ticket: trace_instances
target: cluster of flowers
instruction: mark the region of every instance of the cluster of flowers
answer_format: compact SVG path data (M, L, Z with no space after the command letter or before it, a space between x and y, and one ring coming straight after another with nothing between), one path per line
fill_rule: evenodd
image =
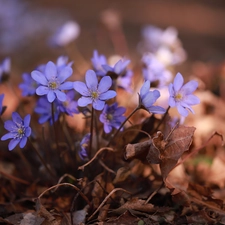
M80 108L91 106L91 110L101 111L99 119L102 124L105 133L111 133L115 128L118 132L128 119L124 115L126 109L118 104L115 99L117 94L116 87L122 88L127 91L131 91L131 86L133 73L128 67L130 60L124 59L120 59L114 66L108 65L105 55L99 55L97 50L95 50L91 59L93 69L86 72L85 77L85 82L77 81L66 81L73 73L72 62L68 62L68 58L60 56L55 64L51 61L44 65L39 66L29 74L27 73L23 74L23 82L19 86L22 91L22 96L31 96L36 94L39 97L34 111L40 115L39 122L41 124L48 121L52 125L59 117L62 113L72 116L81 112ZM167 111L162 107L154 105L157 100L160 96L160 91L155 89L150 91L151 82L158 80L158 88L162 87L168 80L166 77L170 76L170 73L159 59L154 56L153 52L144 55L143 60L144 64L143 69L143 75L144 81L139 94L139 102L136 109L144 109L150 113L159 114L163 114ZM171 107L176 107L181 116L187 117L189 109L193 114L194 112L191 106L200 103L199 99L193 93L197 88L199 84L195 81L190 81L184 85L184 80L181 74L178 72L173 81L168 86L169 95L168 104ZM13 112L11 120L5 121L4 126L9 133L2 136L1 140L12 139L9 143L9 150L13 150L18 143L21 149L26 145L27 140L31 134L30 121L31 117L28 113L23 120L17 112ZM87 157L86 151L87 145L90 139L90 134L86 134L80 144L81 148L80 156L82 159ZM4 95L0 95L0 108L2 113L2 104ZM113 104L108 104L109 99L114 99ZM75 98L76 92L80 94L79 98Z

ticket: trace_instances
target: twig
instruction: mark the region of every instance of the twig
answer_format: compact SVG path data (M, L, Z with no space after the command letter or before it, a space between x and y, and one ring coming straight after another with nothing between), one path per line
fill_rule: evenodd
M133 194L128 191L124 189L120 188L116 188L110 192L105 198L99 206L95 211L88 219L89 220L96 214L105 203L111 196L113 194L118 191L122 191L127 193L131 195L131 194Z
M105 164L100 158L99 161L99 162L101 166L109 172L115 175L116 175L115 171L114 171L107 166Z
M104 148L99 149L97 153L96 151L96 153L92 159L90 160L85 164L79 167L78 166L78 170L85 170L83 169L93 161L95 160L98 155L102 152L106 150L114 152L114 150L113 149L108 147L104 147Z
M0 170L0 174L10 180L14 180L14 181L28 185L30 185L30 183L22 179L16 177L12 175L6 173Z
M153 198L155 194L157 194L160 189L164 186L164 182L162 182L160 186L160 187L157 188L148 198L145 202L144 204L148 204L148 203L152 198L152 196Z
M127 145L125 151L124 157L126 160L136 156L148 150L152 143L152 140L151 139L140 143L130 144Z
M57 184L49 188L44 191L38 196L38 200L40 201L40 198L47 192L60 186L69 186L73 188L77 191L78 191L82 198L87 202L90 207L91 205L91 204L87 197L83 194L79 188L72 184L68 183L60 183L62 184Z

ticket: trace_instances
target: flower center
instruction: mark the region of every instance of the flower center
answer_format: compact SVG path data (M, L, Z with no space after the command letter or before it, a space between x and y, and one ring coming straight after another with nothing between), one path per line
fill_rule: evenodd
M180 93L177 93L175 96L175 100L177 101L181 101L183 97L184 96Z
M111 114L107 114L106 119L107 117L107 120L111 121L113 119L113 115Z
M94 100L98 99L99 95L100 94L96 91L92 91L94 92L91 92L91 98Z
M50 88L54 90L58 88L58 83L55 81L51 81L51 83L50 81L48 85L49 87Z
M18 138L22 138L24 135L25 134L24 127L21 127L17 129L17 136Z

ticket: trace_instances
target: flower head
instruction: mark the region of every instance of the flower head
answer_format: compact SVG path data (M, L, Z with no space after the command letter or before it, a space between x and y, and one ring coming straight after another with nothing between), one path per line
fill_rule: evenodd
M68 21L62 25L50 39L50 44L54 46L58 46L60 47L68 45L70 43L75 40L79 36L80 32L80 27L78 23L74 21Z
M150 82L154 82L158 84L157 87L161 87L169 83L170 80L171 82L172 77L172 73L168 70L166 68L155 56L154 54L150 53L146 54L144 54L143 58L142 56L142 61L144 65L142 70L143 74L145 80L150 80Z
M31 118L29 114L25 116L24 121L17 112L13 112L12 115L12 121L10 120L6 121L4 124L5 129L9 131L10 132L2 136L1 140L13 139L9 142L9 147L8 145L9 150L13 150L16 146L18 143L21 149L22 148L26 145L27 141L27 139L31 134L31 129L29 126L30 122L30 118Z
M160 96L160 92L158 90L150 91L150 82L149 80L145 81L145 82L141 88L139 96L139 104L141 107L142 108L152 113L161 114L165 113L165 109L159 106L153 106L153 105Z
M91 134L89 133L85 135L80 143L80 149L78 153L81 159L84 160L86 158L88 158L88 153L87 153L89 145L90 139Z
M37 86L38 88L38 83L32 79L31 75L27 73L23 73L22 77L23 79L23 83L21 83L20 82L19 87L22 91L22 96L31 96L35 94L36 92Z
M111 105L110 106L106 104L103 110L103 111L100 116L100 120L104 125L104 130L106 133L110 133L111 132L113 127L117 129L119 128L122 123L123 123L126 118L122 115L125 113L126 109L123 107L118 107L118 103L115 103Z
M189 110L193 113L194 113L193 109L190 107L193 105L199 104L200 102L199 98L192 94L196 89L197 89L198 85L197 81L190 81L187 83L183 85L184 81L183 77L180 73L176 73L178 74L176 75L173 83L169 84L169 95L170 93L169 102L169 106L172 107L177 107L179 114L185 117L188 115L188 110Z
M4 59L0 65L0 82L2 82L8 79L9 77L10 72L11 68L11 59L8 57Z
M0 97L0 115L2 115L6 108L6 106L1 105L3 104L4 94L1 94Z
M82 82L78 81L74 82L74 89L82 95L82 97L78 99L78 106L79 106L83 107L88 105L89 104L93 104L93 108L97 110L102 110L104 107L106 99L107 100L112 98L116 96L116 92L112 90L109 90L112 84L112 80L109 76L105 76L101 79L99 83L96 74L93 70L88 70L86 73L85 78L86 84Z
M97 75L102 76L106 75L105 74L105 72L102 66L103 64L104 66L107 62L106 57L103 55L99 55L97 50L94 50L93 54L93 58L92 56L91 60L93 68Z
M65 80L72 75L72 68L69 66L63 66L65 67L59 69L52 61L48 62L44 70L44 73L40 72L41 71L36 70L31 73L32 78L39 83L40 83L40 85L36 90L36 94L39 95L47 95L47 98L49 102L53 102L56 98L61 101L65 101L66 99L66 94L61 90L68 90L72 89L72 82L67 81L66 83Z
M58 107L60 112L66 113L68 115L73 116L73 114L79 114L78 107L77 109L78 104L77 106L77 101L74 100L75 94L74 90L71 90L66 93L66 101L62 102L59 102Z
M124 75L126 72L126 68L127 66L130 62L130 60L121 59L112 67L108 65L107 64L103 65L102 66L106 72L107 75L113 75L111 74L118 76Z
M52 104L48 101L46 97L41 97L37 102L37 104L34 110L36 113L40 114L40 117L38 121L41 124L46 123L44 122L49 121L51 125L53 124L52 115ZM54 117L54 121L57 121L59 117L60 113L60 112L58 108L58 101L54 101L53 104Z

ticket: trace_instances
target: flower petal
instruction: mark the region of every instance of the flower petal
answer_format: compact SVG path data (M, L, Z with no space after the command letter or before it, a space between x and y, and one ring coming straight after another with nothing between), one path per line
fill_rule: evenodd
M104 123L104 129L105 133L110 133L112 130L112 125L111 127L108 123Z
M64 83L59 86L59 89L62 90L71 90L73 87L74 82L68 81Z
M48 80L55 79L57 76L57 68L55 64L53 62L49 61L46 65L45 70L45 75L47 79Z
M24 136L21 140L19 146L21 147L19 148L24 148L25 144L26 146L27 141L27 137Z
M171 97L170 95L168 103L170 107L175 107L176 106L176 102L174 98L175 97Z
M88 89L96 91L94 90L97 90L98 81L96 73L92 70L88 70L85 75L85 79L86 83Z
M64 92L57 90L54 91L54 92L56 95L58 100L62 101L62 102L66 101L66 94ZM53 101L54 101L54 100L53 99Z
M50 90L47 95L47 98L50 103L52 103L55 99L56 97L54 92Z
M179 106L178 104L177 109L180 115L184 116L185 117L189 116L188 115L188 110L183 107L180 105Z
M143 98L146 93L150 90L150 81L148 80L146 81L145 82L142 86L140 90L140 97Z
M24 121L24 126L27 127L29 126L31 117L29 113L28 115L25 116Z
M105 102L100 100L96 100L98 101L94 101L93 104L93 108L97 110L102 110L104 108Z
M29 137L31 134L31 128L29 127L27 127L25 133L26 137Z
M190 81L184 85L181 89L181 90L184 95L188 95L193 93L197 88L198 86L198 82L193 80L191 81Z
M148 111L152 113L159 114L163 114L167 111L165 109L159 106L152 106L148 108Z
M82 82L78 81L77 81L73 83L73 87L76 91L82 95L87 97L90 96L89 90L87 88L86 84Z
M157 90L153 90L155 91L151 91L146 94L144 98L143 100L142 98L142 102L145 107L148 108L153 105L160 96L160 92Z
M8 139L13 138L15 137L15 133L10 133L12 132L8 133L2 136L1 139L3 141Z
M115 97L117 94L115 91L111 90L108 91L103 93L99 95L99 100L107 100Z
M200 103L200 100L197 96L193 95L190 95L186 96L183 100L183 102L189 105L195 105Z
M42 73L39 71L36 70L32 72L31 75L31 76L33 79L34 80L42 85L43 85L47 86L48 84L48 82L46 78L43 73Z
M82 96L82 97L78 99L78 106L82 107L87 106L87 105L92 103L93 101L90 97L86 97Z
M40 95L45 95L49 92L49 88L45 86L39 86L36 90L36 94L42 96Z
M5 129L11 132L15 130L17 130L17 126L16 125L13 121L9 120L7 121L5 121L4 126Z
M10 151L13 150L20 141L20 139L12 139L9 143L8 147Z
M174 79L173 87L174 87L175 92L178 92L181 88L183 84L184 80L182 75L179 73L177 73Z
M104 76L100 81L98 86L98 90L100 94L101 93L108 91L109 89L112 85L112 80L110 76Z
M67 66L66 67L62 67L64 68L60 70L58 75L58 79L60 83L63 83L66 79L72 75L73 71L71 67Z

